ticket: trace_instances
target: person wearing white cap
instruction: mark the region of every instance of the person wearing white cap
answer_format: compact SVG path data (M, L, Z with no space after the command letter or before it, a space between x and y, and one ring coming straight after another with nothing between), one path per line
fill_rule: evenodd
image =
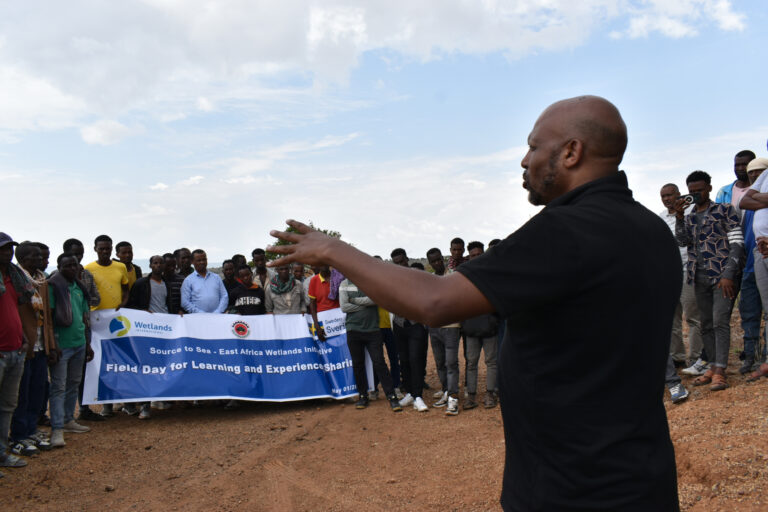
M766 179L768 173L762 173L768 166L768 158L755 158L748 163L746 171L752 185L740 202L740 208L746 212L745 216L745 228L749 227L746 223L750 219L752 229L745 231L746 242L752 240L750 253L751 259L747 261L747 266L745 270L745 280L747 276L746 272L752 262L754 270L754 278L762 304L763 313L768 311L768 263L755 246L755 241L762 237L768 236L768 183ZM748 380L756 380L768 374L768 366L765 362L765 347L761 353L755 354L755 347L759 332L759 326L752 339L748 339L745 328L745 364L742 368L746 367L751 357L754 362L755 355L763 364L752 374ZM753 217L748 218L750 211L754 211ZM757 313L758 325L760 317ZM746 344L751 341L750 346Z

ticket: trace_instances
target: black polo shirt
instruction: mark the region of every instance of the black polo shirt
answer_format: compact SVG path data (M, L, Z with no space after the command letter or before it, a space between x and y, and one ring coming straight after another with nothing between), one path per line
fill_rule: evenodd
M506 443L506 459L501 502L504 510L633 511L679 511L674 453L663 403L664 378L673 315L682 289L680 252L665 222L634 200L623 171L615 175L590 182L554 200L535 217L487 253L457 268L480 290L506 320L506 330L499 358L499 384Z

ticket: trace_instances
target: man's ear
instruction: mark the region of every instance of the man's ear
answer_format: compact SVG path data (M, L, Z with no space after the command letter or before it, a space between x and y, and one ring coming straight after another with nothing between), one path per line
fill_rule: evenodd
M565 168L572 168L578 165L582 161L584 150L584 144L578 139L570 139L565 145L562 152L563 158L563 164Z

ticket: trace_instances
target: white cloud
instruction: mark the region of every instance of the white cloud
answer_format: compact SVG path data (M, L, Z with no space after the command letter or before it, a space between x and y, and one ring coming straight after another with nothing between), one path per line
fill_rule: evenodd
M639 38L646 37L655 32L667 37L674 38L690 37L698 34L700 28L713 21L719 29L729 31L740 31L745 28L744 15L733 10L729 0L682 0L678 1L658 0L651 0L637 6L630 7L629 12L631 13L629 25L625 32L614 31L610 34L613 38L625 35L631 38Z
M199 97L197 100L197 109L206 112L210 112L214 110L214 106L212 102L208 99L204 97Z
M624 27L613 31L612 36L644 37L656 32L668 37L692 36L712 26L722 30L743 30L746 18L726 0L579 0L486 0L482 2L462 2L397 0L366 3L349 0L275 2L241 0L219 3L202 0L150 0L127 2L50 1L28 3L4 2L0 6L0 131L23 131L80 126L84 118L121 119L129 113L166 121L183 119L193 112L258 106L266 110L276 100L290 104L300 95L323 93L312 85L345 82L365 51L386 49L405 59L431 60L457 53L474 54L501 52L515 58L535 52L575 48L609 24ZM306 105L296 105L296 116L323 115L323 108L347 108L346 102L321 104L317 114L310 97ZM286 124L293 121L280 110L268 120ZM283 78L276 83L302 83L292 87L268 85L273 77ZM112 138L97 134L88 137L96 143L108 143Z
M197 185L201 183L205 178L203 176L197 175L196 176L192 176L180 182L182 184L180 185L188 186Z
M159 182L154 185L150 186L150 190L165 190L169 188L167 184L160 182Z
M85 126L80 129L81 136L84 141L89 144L106 145L113 145L131 134L132 130L128 127L114 120L102 120L95 123Z
M45 78L36 76L10 65L0 65L0 134L4 132L23 132L33 130L45 130L58 129L73 126L87 112L85 100L63 93Z
M229 177L225 179L229 183L251 183L255 181L254 175L272 169L277 162L323 150L345 145L359 137L358 132L345 135L337 136L330 135L318 140L306 140L289 142L257 152L251 157L238 157L226 158L202 164L198 167L217 170L224 170Z

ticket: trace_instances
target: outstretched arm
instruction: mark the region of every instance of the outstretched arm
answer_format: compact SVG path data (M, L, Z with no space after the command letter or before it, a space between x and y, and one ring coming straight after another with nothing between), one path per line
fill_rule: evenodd
M272 267L297 262L313 265L328 264L339 270L362 290L378 305L394 313L434 327L495 311L493 307L484 295L461 273L453 273L443 277L383 262L372 257L337 239L330 237L294 220L288 220L287 224L298 230L298 233L271 231L271 235L290 243L290 245L271 246L268 250L285 256L270 263Z

